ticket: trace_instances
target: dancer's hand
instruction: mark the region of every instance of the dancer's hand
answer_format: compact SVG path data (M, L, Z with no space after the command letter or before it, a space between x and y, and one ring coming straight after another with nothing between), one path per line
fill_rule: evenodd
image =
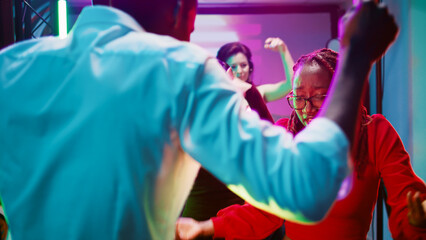
M420 196L420 192L416 192L413 194L412 192L408 192L407 197L407 202L408 212L407 216L410 224L416 227L419 227L426 228L426 199L422 201L421 200Z
M393 16L389 13L387 8L383 5L378 5L373 1L361 1L359 5L349 11L341 18L339 26L339 37L341 41L341 49L344 50L349 47L350 51L354 53L358 53L372 63L382 56L390 45L395 39L398 33L398 29Z
M200 236L212 236L214 233L214 226L212 220L209 220L200 222L195 220L191 218L179 218L176 224L176 239L179 240L190 240Z
M273 50L274 51L283 52L287 51L287 47L283 40L277 37L270 37L265 40L264 48L267 49Z

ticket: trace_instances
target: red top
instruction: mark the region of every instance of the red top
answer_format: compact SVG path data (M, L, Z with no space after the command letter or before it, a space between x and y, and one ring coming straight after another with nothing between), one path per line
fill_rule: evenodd
M423 181L413 173L409 157L397 133L389 122L381 115L372 115L372 121L367 127L369 160L361 177L354 173L352 189L346 198L337 201L324 220L315 225L302 225L286 221L285 226L286 235L293 240L316 239L366 239L377 198L380 177L383 178L388 197L387 202L391 209L389 219L389 227L393 238L397 240L416 239L426 239L426 229L413 227L409 224L407 216L407 203L406 196L409 191L420 191L422 199L426 199L426 187ZM228 239L263 239L281 226L283 220L275 216L257 209L249 204L231 206L220 211L217 217L212 218L215 230L215 237L224 237ZM289 119L281 119L275 124L286 127Z

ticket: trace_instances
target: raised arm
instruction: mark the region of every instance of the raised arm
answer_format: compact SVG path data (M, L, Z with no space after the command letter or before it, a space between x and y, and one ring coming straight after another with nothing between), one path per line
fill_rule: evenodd
M393 18L388 12L387 8L378 5L372 1L360 1L359 5L347 13L341 20L339 28L339 33L341 41L341 46L338 66L329 90L329 96L323 105L323 111L319 113L319 116L323 116L337 123L342 129L348 137L351 142L353 141L354 129L358 114L361 96L373 63L384 54L389 46L395 39L398 32L398 28Z
M271 84L266 84L258 86L258 89L261 94L266 102L274 101L282 98L290 92L292 87L291 82L293 76L293 72L292 68L294 64L294 61L291 55L289 50L284 42L279 38L267 38L264 45L265 49L268 49L279 52L282 62L285 75L285 79L279 82Z

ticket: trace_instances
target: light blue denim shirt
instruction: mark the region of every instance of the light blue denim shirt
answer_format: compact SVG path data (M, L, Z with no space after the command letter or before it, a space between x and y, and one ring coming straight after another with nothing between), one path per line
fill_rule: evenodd
M192 44L180 42L170 37L147 33L129 15L116 9L105 7L87 7L82 12L68 38L45 37L16 44L0 52L0 191L13 240L30 239L57 240L64 239L174 239L174 225L197 172L200 163L252 204L291 220L306 222L319 221L330 207L348 170L347 161L348 141L336 124L326 119L316 119L295 139L283 129L260 120L256 113L243 111L241 94L237 93L222 69L204 50Z

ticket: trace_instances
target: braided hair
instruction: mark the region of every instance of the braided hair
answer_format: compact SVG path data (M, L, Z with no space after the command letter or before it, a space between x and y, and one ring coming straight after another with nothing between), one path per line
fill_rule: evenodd
M367 110L363 105L361 108L361 116L359 130L353 151L355 170L358 178L361 178L368 161L369 155L368 157L367 125L372 122L372 118L367 114ZM307 64L311 64L315 63L330 73L330 78L332 77L335 71L337 63L338 57L338 53L330 49L324 48L315 51L309 54L303 56L299 58L293 67L293 71L295 72L302 67ZM287 130L295 135L301 131L305 127L297 115L296 111L293 109L287 126Z

